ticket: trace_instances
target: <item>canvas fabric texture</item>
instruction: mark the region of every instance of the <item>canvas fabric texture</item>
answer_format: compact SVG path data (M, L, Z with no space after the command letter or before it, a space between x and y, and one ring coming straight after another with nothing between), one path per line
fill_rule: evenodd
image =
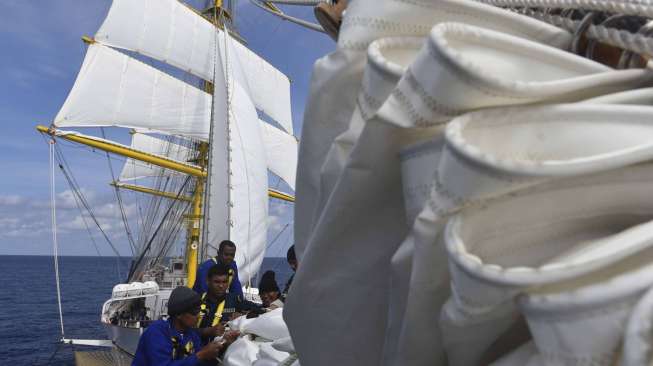
M649 207L640 198L651 195L645 186L650 170L653 107L639 105L647 94L630 95L631 90L653 85L651 70L615 70L559 50L569 43L569 35L507 12L469 2L374 1L353 1L346 13L337 49L316 63L300 148L296 213L296 248L301 248L300 267L283 313L299 357L305 365L485 365L495 361L505 365L584 365L614 358L623 341L627 322L647 288L648 265L623 265L647 250ZM607 333L590 345L573 339L596 330L582 315L590 315ZM609 101L580 102L610 95L623 106L600 105ZM536 323L544 315L577 320ZM638 278L636 287L615 285ZM554 341L562 334L569 334L568 343ZM565 306L546 308L553 299ZM601 232L588 223L610 227ZM540 295L536 289L549 287L551 291ZM604 272L595 281L582 280ZM613 311L614 303L629 304Z

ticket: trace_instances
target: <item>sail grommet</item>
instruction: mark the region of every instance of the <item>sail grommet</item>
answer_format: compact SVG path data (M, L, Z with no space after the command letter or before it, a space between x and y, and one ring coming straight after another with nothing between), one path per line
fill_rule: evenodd
M198 244L196 243L192 243L190 247L191 247L192 250L197 250L198 248Z

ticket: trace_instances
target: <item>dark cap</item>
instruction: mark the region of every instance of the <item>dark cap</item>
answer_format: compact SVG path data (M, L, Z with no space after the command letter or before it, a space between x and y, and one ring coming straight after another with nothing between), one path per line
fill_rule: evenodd
M271 292L275 291L278 292L280 291L275 278L275 272L270 270L264 273L259 284L259 291L262 292Z
M179 315L185 313L191 313L201 305L201 297L194 291L187 287L181 286L176 288L172 291L168 301L168 315L173 316Z

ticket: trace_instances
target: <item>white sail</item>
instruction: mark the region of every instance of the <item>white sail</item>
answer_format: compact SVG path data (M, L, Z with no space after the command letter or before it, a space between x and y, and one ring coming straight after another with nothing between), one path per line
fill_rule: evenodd
M238 248L236 255L240 278L243 284L250 282L251 278L257 273L264 257L267 240L268 198L268 180L266 155L262 140L258 117L254 106L244 89L234 80L233 91L231 134L231 201L233 205L231 209L231 240L237 244Z
M193 153L190 148L140 133L135 133L132 135L131 148L140 151L149 153L155 155L163 156L182 163L189 164L188 160L193 158ZM139 179L164 176L175 177L186 176L181 173L129 158L124 165L119 180L124 182Z
M258 270L264 255L267 234L268 186L266 153L262 142L260 122L255 107L242 83L242 72L233 72L239 68L237 57L231 53L232 47L223 47L231 41L221 32L218 36L223 45L215 68L224 72L216 72L214 96L214 110L211 131L211 143L207 205L205 216L205 240L211 247L216 247L221 240L229 239L235 242L237 246L236 261L239 265L240 279L246 284Z
M226 80L225 70L221 57L215 57L215 76L212 80L215 86L213 92L213 111L210 126L210 133L208 159L208 178L206 184L204 219L202 240L205 245L200 254L206 256L208 247L217 248L220 241L230 238L230 198L231 194L229 190L232 172L229 160L231 147L228 107L228 87ZM214 40L215 53L221 53ZM214 32L213 37L220 38L218 33Z
M79 127L118 126L204 139L208 136L211 100L210 96L199 89L170 76L137 60L112 49L98 44L91 44L76 81L63 106L54 120L54 125L58 127Z
M108 16L95 36L97 41L110 46L134 51L165 62L182 70L187 71L206 80L213 80L214 64L216 53L214 42L215 27L193 10L175 0L114 0ZM286 76L266 61L238 42L234 42L233 47L244 71L245 79L240 82L246 84L252 100L257 108L267 114L277 122L289 133L293 133L290 99L290 81Z
M296 171L298 155L298 143L296 138L267 123L260 121L262 136L267 158L267 163L268 169L281 178L294 190L295 188Z

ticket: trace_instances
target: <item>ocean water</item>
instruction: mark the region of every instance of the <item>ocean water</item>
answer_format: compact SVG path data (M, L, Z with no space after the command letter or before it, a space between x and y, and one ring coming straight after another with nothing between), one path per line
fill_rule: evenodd
M0 256L0 276L2 283L0 294L0 365L74 365L72 346L60 346L61 332L57 303L53 258L44 256ZM65 338L96 339L106 339L105 332L99 321L102 304L110 297L113 286L118 283L124 281L129 264L130 258L100 257L61 257L59 263ZM260 272L271 269L277 273L277 280L281 290L292 273L284 258L265 258Z

